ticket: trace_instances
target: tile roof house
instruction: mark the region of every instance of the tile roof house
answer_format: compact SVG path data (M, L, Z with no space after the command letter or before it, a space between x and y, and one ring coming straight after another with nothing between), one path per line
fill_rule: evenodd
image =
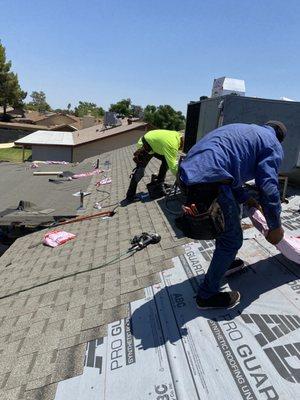
M176 400L261 398L262 393L270 398L299 398L299 387L296 363L299 357L299 331L300 327L298 285L299 267L285 259L252 228L245 231L246 240L241 251L243 257L250 265L245 271L229 279L224 283L242 291L242 301L235 310L198 311L193 297L210 261L214 245L213 241L197 241L193 243L174 228L174 213L167 213L165 200L137 202L120 208L113 218L88 220L68 225L66 230L77 235L75 239L54 249L40 245L44 230L19 238L0 259L0 399L53 400L121 400L167 398ZM132 156L135 146L127 146L100 154L100 165L110 162L112 184L104 186L106 193L94 186L99 177L93 176L87 189L92 194L86 198L87 213L93 213L94 202L101 202L102 208L110 209L126 195L129 175L133 167ZM163 240L131 255L127 253L130 238L144 231L159 233ZM300 215L295 211L299 197L294 199L283 213L283 223L285 227L300 233ZM151 160L147 169L146 179L141 182L140 189L146 190L145 182L157 169L159 161ZM67 182L58 187L62 191ZM174 179L169 175L169 184Z
M71 132L50 131L46 132L41 130L36 132L16 141L14 144L32 148L32 160L55 160L73 162L79 162L87 158L128 145L136 143L139 138L149 129L149 124L142 122L135 122L128 125L124 125L108 129L103 129L102 125L98 125L77 131Z

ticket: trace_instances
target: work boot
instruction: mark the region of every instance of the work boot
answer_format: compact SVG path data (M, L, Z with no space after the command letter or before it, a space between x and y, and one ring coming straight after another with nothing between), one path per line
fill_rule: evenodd
M236 258L231 264L228 269L224 275L226 277L227 277L233 274L246 268L244 261L239 258Z
M158 175L154 174L152 174L151 177L151 182L157 182L158 180Z
M129 197L127 197L120 202L120 206L123 207L124 207L132 203L136 202L140 200L140 197L138 196L134 196L133 198Z
M150 182L147 186L148 191L150 199L151 199L153 200L158 199L166 195L167 194L165 189L163 185L163 183L159 182L154 182L156 183Z
M206 299L199 296L200 295L196 296L196 301L198 308L203 310L210 309L214 309L225 308L229 309L234 307L240 300L241 297L239 292L237 291L230 291L228 292L220 292Z

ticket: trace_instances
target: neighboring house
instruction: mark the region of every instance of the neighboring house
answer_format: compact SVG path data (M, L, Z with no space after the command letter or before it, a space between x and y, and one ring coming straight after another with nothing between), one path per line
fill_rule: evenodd
M23 123L17 122L0 122L0 143L6 143L13 142L19 139L23 138L29 134L35 132L39 130L48 131L56 131L73 132L78 130L76 126L70 124L66 124L56 125L52 127L47 127L47 126L31 124L22 122Z
M35 125L23 123L9 122L0 122L0 143L6 143L13 142L26 136L28 136L28 134L32 133L38 130L48 130L48 128L40 125Z
M31 121L31 123L48 127L53 127L59 125L63 125L67 124L70 125L74 125L78 128L81 128L75 124L80 124L81 120L77 117L72 115L68 115L61 113L49 113L43 114L36 112L28 112L25 117L26 121Z
M21 145L25 148L32 148L32 160L50 160L74 162L79 162L87 158L94 156L126 146L136 143L138 139L150 129L149 123L141 122L135 122L131 124L105 130L99 125L73 132L51 131L40 130L16 141L14 144Z

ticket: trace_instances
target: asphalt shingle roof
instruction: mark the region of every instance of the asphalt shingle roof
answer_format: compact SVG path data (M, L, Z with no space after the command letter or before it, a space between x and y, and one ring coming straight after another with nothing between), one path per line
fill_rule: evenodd
M93 162L85 161L77 165L68 164L66 165L54 165L38 164L39 168L31 169L31 163L18 164L6 163L0 163L0 180L1 194L0 225L9 224L14 221L32 221L34 226L34 221L48 218L52 216L73 216L77 213L76 209L79 205L79 198L72 195L81 190L86 191L91 178L75 179L65 182L60 181L50 183L48 178L57 179L57 175L43 176L34 176L32 172L39 171L67 171L74 174L81 172L87 172L93 170ZM37 210L41 211L46 210L45 214L36 212L33 205L32 213L28 211L11 213L17 208L20 200L26 201L35 204Z
M55 279L62 278L53 282L0 300L0 399L54 399L57 382L82 373L86 342L105 336L107 324L125 316L127 312L126 304L144 296L144 288L160 281L158 272L172 266L171 258L183 253L182 245L186 239L178 239L157 201L134 203L126 207L119 207L116 215L110 219L95 219L65 226L65 230L77 235L76 239L54 249L40 245L44 230L18 239L0 259L0 297ZM103 186L103 190L109 191L110 197L102 203L103 206L116 203L124 198L129 182L129 175L133 167L132 156L134 145L101 155L100 162L110 161L112 184ZM157 232L163 237L159 244L152 245L130 257L104 267L66 278L63 276L93 268L124 252L129 246L129 239L142 231ZM94 212L93 205L96 201L100 201L106 195L96 190L95 183L100 177L95 175L87 189L93 193L86 198L87 213ZM147 176L157 171L157 161L152 161L147 170ZM139 189L145 190L144 182L140 184Z

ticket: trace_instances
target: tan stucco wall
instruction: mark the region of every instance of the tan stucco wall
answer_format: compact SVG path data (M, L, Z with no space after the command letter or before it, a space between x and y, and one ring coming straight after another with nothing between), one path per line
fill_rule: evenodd
M145 133L145 128L134 130L129 132L125 132L115 136L113 136L100 140L74 147L73 152L73 162L79 162L87 158L99 155L103 153L111 151L120 148L133 144L137 143L138 139Z

